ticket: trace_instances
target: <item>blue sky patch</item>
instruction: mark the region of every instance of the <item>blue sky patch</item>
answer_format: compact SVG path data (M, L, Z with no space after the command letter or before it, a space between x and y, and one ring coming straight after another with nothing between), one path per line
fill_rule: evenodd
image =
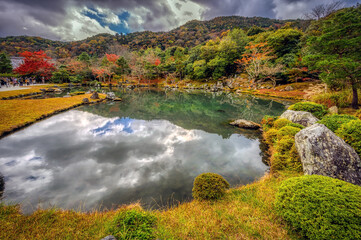
M118 33L122 33L126 34L131 32L127 25L128 20L130 16L130 14L127 10L119 14L116 14L121 22L118 24L110 23L106 21L107 15L98 11L97 9L90 7L88 7L89 11L83 11L83 14L88 17L95 20L103 27L107 26L112 30Z

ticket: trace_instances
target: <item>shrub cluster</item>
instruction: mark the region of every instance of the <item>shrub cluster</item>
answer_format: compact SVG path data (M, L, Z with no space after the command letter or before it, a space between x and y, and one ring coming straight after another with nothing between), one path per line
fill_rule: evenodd
M213 200L221 198L229 187L230 186L228 182L220 175L215 173L205 173L201 174L195 178L193 187L192 192L193 198L199 200Z
M276 121L278 117L275 116L265 115L262 120L261 123L263 130L266 131L273 126L274 122L275 121Z
M357 120L358 118L354 116L343 114L335 114L327 116L326 116L322 118L323 119L317 122L323 124L332 131L334 132L342 126L340 125L342 125L349 122L353 120Z
M328 113L328 110L324 105L311 102L299 102L297 103L292 105L288 108L289 110L300 111L304 111L312 113L314 116L320 119Z
M302 125L294 123L286 119L281 118L274 121L267 130L266 129L263 135L266 143L270 145L272 154L271 159L271 170L274 171L287 169L289 170L302 171L302 165L298 154L295 145L295 141L294 137L300 130L304 128Z
M282 183L276 196L275 205L276 211L293 227L308 239L361 239L361 187L336 179L328 177L315 175L290 178Z
M107 232L112 235L118 240L123 239L155 239L154 230L155 225L156 221L156 217L149 212L144 211L140 209L133 209L129 210L122 210L115 215L112 220L107 223L106 228Z
M361 156L361 120L357 119L358 120L352 120L340 126L336 132L336 134L352 147L354 148L357 153Z

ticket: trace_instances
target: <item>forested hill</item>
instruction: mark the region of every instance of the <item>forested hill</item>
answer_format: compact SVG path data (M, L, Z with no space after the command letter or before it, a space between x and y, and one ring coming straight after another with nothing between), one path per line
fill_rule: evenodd
M128 45L130 49L135 50L152 47L159 47L163 49L173 46L192 47L202 43L210 39L218 37L224 32L230 29L237 28L241 28L247 31L254 26L262 28L268 28L272 27L278 29L288 22L290 22L297 27L304 29L307 25L307 21L301 20L280 20L258 17L250 17L231 16L227 17L218 17L208 21L204 21L192 20L181 26L168 32L152 32L150 31L136 32L125 35L119 34L115 35L107 34L99 34L80 41L67 42L55 41L39 37L19 36L0 38L0 52L4 51L13 56L17 56L19 52L28 51L36 51L43 50L52 57L56 58L60 58L76 56L83 52L87 52L91 55L103 55L110 45L119 44Z

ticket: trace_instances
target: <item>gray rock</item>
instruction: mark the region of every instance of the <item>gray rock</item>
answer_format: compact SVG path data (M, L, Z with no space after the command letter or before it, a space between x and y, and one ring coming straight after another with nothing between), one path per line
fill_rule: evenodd
M338 114L338 110L337 106L333 106L328 109L330 114Z
M100 239L103 240L117 240L114 236L110 235L109 236L105 236L107 237Z
M306 175L321 175L339 179L361 186L361 162L360 158L353 148L336 135L323 124L315 124L302 130L295 135L295 144L303 166L303 170Z
M284 90L287 91L292 91L295 89L293 87L289 85L290 86L286 86Z
M241 128L248 129L259 129L261 127L260 124L250 121L242 119L237 119L239 120L236 120L230 123L230 125L236 126Z
M311 114L311 113L303 111L299 111L287 110L280 116L280 118L284 118L295 123L301 124L302 125L306 127L310 126L316 123L316 122L320 120L318 119Z
M68 94L66 95L64 95L63 98L67 98L72 97Z
M96 92L94 92L90 98L93 99L99 99L99 94Z
M84 103L90 103L89 99L87 98L85 98L81 101Z
M115 96L114 92L108 92L107 91L106 98L112 100L116 99L116 94Z

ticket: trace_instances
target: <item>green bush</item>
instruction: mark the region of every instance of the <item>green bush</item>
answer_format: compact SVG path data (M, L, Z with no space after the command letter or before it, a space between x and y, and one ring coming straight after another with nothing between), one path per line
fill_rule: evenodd
M268 131L269 129L273 127L274 123L274 122L278 117L275 116L265 115L261 121L261 124L264 131Z
M220 175L215 173L203 173L196 177L193 185L192 194L194 199L201 200L212 200L221 198L229 187L229 183Z
M272 171L285 170L291 170L299 172L302 171L302 164L295 146L295 141L294 136L287 135L289 136L284 136L279 140L277 142L275 146L275 150L274 155L271 162L271 167Z
M274 128L279 129L280 129L285 126L289 126L296 127L302 129L305 127L299 124L295 123L294 123L290 121L289 120L284 118L279 118L281 119L277 119L274 123Z
M302 235L308 239L361 239L361 187L336 179L328 177L315 175L290 178L282 183L276 196L275 204L275 208L279 215L283 217L292 227L299 231Z
M332 131L334 132L339 128L345 123L347 123L353 120L358 120L358 118L354 116L343 114L334 114L332 115L323 117L322 120L321 120L317 122L323 124L327 127Z
M123 210L116 214L111 221L107 223L106 227L106 231L117 239L155 239L154 233L154 229L156 221L156 217L152 214L144 211L140 209L133 209L127 211Z
M290 106L288 109L290 110L299 111L304 111L312 113L314 116L320 119L325 115L329 112L328 111L327 108L323 105L311 102L300 102Z
M336 134L352 147L354 148L357 153L361 156L361 120L352 120L347 123L343 124L336 132Z
M267 144L272 145L274 145L276 143L277 139L278 130L274 128L269 129L267 132L264 133L264 137Z
M289 126L285 126L278 130L277 137L277 138L279 141L282 137L287 136L291 136L293 137L302 129L300 128Z

